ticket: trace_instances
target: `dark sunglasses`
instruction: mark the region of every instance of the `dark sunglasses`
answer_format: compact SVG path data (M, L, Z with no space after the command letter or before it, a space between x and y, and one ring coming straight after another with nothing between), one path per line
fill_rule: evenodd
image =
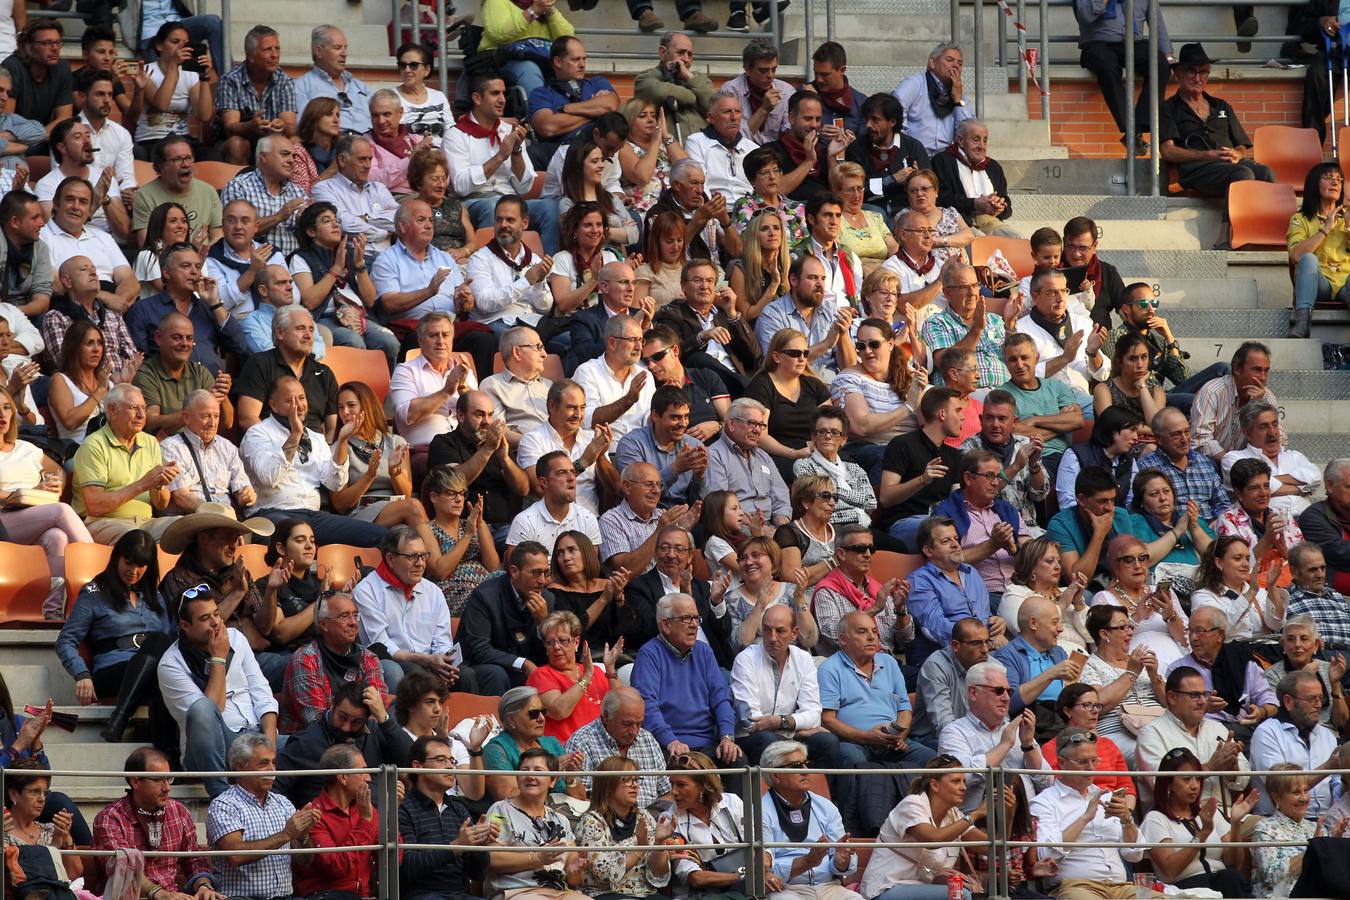
M851 544L846 546L841 546L840 549L846 552L865 554L871 554L875 552L874 545Z
M351 108L353 105L352 101L348 94L340 91L341 92L337 92L337 97L343 108Z
M868 350L875 350L881 347L886 342L879 340L871 340L869 341L857 340L854 345L858 352L864 352Z
M1093 744L1097 743L1098 737L1095 733L1090 732L1085 734L1074 734L1068 737L1069 744L1074 745L1079 745L1085 743L1089 743Z
M527 715L532 719L541 720L545 718L546 714L545 710L541 708L534 708L526 710Z
M978 684L974 687L976 687L988 690L998 696L1010 696L1012 693L1012 688L1008 686L994 686Z
M1143 564L1149 564L1152 556L1148 553L1141 553L1139 554L1131 554L1118 557L1118 561L1127 565L1133 565L1137 562Z
M804 760L799 762L789 763L784 763L778 768L787 769L805 769L809 766Z
M398 61L397 66L398 70L409 69L416 69L424 64L419 60L409 60L405 61Z
M789 348L776 351L782 354L795 359L805 358L809 353L806 349Z
M655 352L642 360L643 366L648 366L654 362L660 362L670 353L670 349L668 348L663 350Z
M815 495L815 499L819 500L834 501L838 500L838 495L833 492L827 491L821 491Z

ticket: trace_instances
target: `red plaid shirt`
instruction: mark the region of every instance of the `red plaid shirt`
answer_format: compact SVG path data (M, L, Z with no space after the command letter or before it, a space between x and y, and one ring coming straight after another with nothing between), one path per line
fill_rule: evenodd
M93 850L112 850L123 848L150 850L146 834L128 795L101 810L95 817L93 829ZM187 888L197 879L204 876L214 885L209 861L204 857L158 857L145 859L145 877L168 891L191 893ZM199 851L196 826L185 805L170 798L165 807L161 842L156 851ZM86 873L92 891L100 894L115 864L114 857L107 857L102 870L96 867Z
M316 639L296 651L289 661L285 676L285 689L280 698L280 712L279 731L283 734L292 734L302 730L311 723L318 720L330 706L333 693L328 674L323 664ZM362 650L361 677L366 684L375 686L383 696L388 694L379 660L369 650Z
M307 896L325 890L349 891L363 897L370 893L373 854L368 850L341 853L325 853L312 855L308 866L296 873L294 889L297 896ZM370 820L361 819L356 801L344 809L336 804L328 790L324 790L312 804L323 816L308 834L314 847L338 847L368 845L377 843L379 811L374 811Z

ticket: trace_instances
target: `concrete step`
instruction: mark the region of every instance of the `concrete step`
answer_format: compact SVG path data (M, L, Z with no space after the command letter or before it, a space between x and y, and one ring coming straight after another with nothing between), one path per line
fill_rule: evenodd
M1231 277L1220 282L1206 279L1161 277L1154 275L1121 275L1126 285L1140 280L1155 285L1160 291L1163 314L1170 319L1177 309L1203 309L1221 306L1240 308L1289 308L1288 299L1259 293L1254 278Z
M1332 460L1347 456L1346 436L1342 433L1312 432L1301 432L1296 433L1295 448L1306 455L1319 469Z
M70 744L74 743L99 744L104 743L99 733L111 719L114 709L112 705L97 704L89 706L69 705L55 705L56 711L80 716L75 732L67 732L61 729L49 728L44 734L44 744ZM144 722L148 715L148 707L142 706L133 713L132 722L133 726Z
M1216 362L1229 363L1236 349L1243 341L1255 338L1270 347L1273 355L1272 366L1275 371L1287 370L1302 371L1318 370L1322 368L1322 340L1346 340L1350 335L1350 329L1342 329L1339 339L1334 329L1325 335L1316 333L1311 339L1292 339L1248 333L1237 336L1216 337L1204 336L1187 336L1188 332L1178 328L1182 349L1190 354L1187 364L1192 371L1198 371ZM1285 330L1282 326L1279 332L1282 336Z
M1205 233L1203 220L1197 219L1153 219L1119 219L1101 225L1102 234L1099 240L1099 247L1105 259L1111 251L1165 251L1171 253L1190 251L1203 251L1213 239ZM1027 235L1042 227L1061 229L1067 219L1055 218L1038 219L1024 214L1014 197L1014 222Z
M1154 280L1174 277L1181 278L1206 279L1221 282L1231 276L1255 277L1254 273L1246 271L1236 272L1230 270L1229 253L1207 250L1164 250L1111 249L1118 243L1114 239L1111 246L1103 246L1101 257L1116 266L1120 271L1143 272L1152 273ZM1117 232L1126 233L1113 225L1107 233Z
M1279 399L1338 401L1350 399L1350 371L1316 369L1312 370L1289 370L1279 368L1272 371L1269 381L1270 388Z
M4 678L11 697L21 704L27 702L39 703L38 699L49 697L50 687L47 667L38 665L15 665L5 664L4 669Z
M1169 322L1184 344L1187 339L1205 342L1226 340L1231 337L1251 339L1283 338L1291 316L1288 308L1272 309L1254 309L1210 308L1206 309L1176 309L1168 313ZM1350 317L1342 310L1319 310L1314 313L1314 322L1319 328L1321 338L1327 340L1346 340L1335 336L1341 334L1350 335ZM1320 360L1316 366L1307 368L1321 368ZM1284 365L1279 359L1276 364Z
M47 754L54 770L99 771L119 771L127 756L143 743L107 743L100 741L96 743L83 742L54 744L47 747ZM62 784L78 785L85 788L123 784L123 779L116 775L97 775L78 777L61 777Z
M1337 433L1341 435L1341 454L1345 452L1345 435L1350 429L1350 404L1330 403L1320 400L1280 399L1280 405L1283 412L1283 420L1290 432L1295 435L1305 432Z

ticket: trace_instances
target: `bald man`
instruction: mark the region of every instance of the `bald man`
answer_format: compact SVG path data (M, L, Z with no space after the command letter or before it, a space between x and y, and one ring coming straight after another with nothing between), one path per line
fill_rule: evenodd
M1009 715L1016 716L1025 708L1032 707L1036 715L1038 742L1051 739L1059 730L1055 703L1064 685L1078 680L1086 656L1070 658L1056 642L1064 630L1058 605L1045 597L1034 595L1025 600L1018 612L1019 635L1012 641L992 654L1006 667L1008 680L1013 692Z
M299 302L299 296L289 271L284 265L269 265L255 286L261 303L241 321L247 349L250 354L264 353L274 348L273 331L273 322L276 310L284 306ZM316 327L312 352L315 359L322 359L326 354L326 344L322 335L325 329Z
M470 499L479 496L483 503L483 517L497 540L504 541L512 519L521 511L523 498L529 494L528 476L514 461L505 437L506 429L505 420L501 418L490 395L479 389L460 392L456 400L455 415L458 425L455 429L436 435L428 445L427 470L453 464L468 482Z
M181 313L171 312L160 321L154 335L157 353L144 361L133 380L145 396L147 421L145 429L148 433L172 435L185 425L186 398L195 390L205 390L213 394L220 405L221 427L227 429L233 425L234 408L229 398L231 376L223 370L216 377L201 363L191 358L195 343L195 329L191 320Z

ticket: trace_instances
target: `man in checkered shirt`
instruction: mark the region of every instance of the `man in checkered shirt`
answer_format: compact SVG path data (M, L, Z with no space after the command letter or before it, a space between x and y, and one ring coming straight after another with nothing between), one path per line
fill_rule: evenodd
M612 756L626 757L632 760L639 770L662 770L666 768L665 756L655 737L642 726L645 716L645 703L640 693L631 687L610 689L602 701L600 717L573 733L564 747L566 753L579 752L583 754L582 770L594 770L604 760ZM644 775L639 778L638 807L645 809L655 800L670 798L672 784L667 776ZM582 777L583 782L589 791L590 778Z
M231 771L265 773L235 780L230 788L211 801L207 814L206 835L211 849L231 851L252 850L277 850L269 856L213 857L217 890L229 897L265 900L292 895L291 857L284 852L292 846L308 846L307 832L319 821L320 813L309 804L298 812L288 798L272 791L275 767L276 753L267 737L256 733L246 733L235 739L228 750L227 763Z

